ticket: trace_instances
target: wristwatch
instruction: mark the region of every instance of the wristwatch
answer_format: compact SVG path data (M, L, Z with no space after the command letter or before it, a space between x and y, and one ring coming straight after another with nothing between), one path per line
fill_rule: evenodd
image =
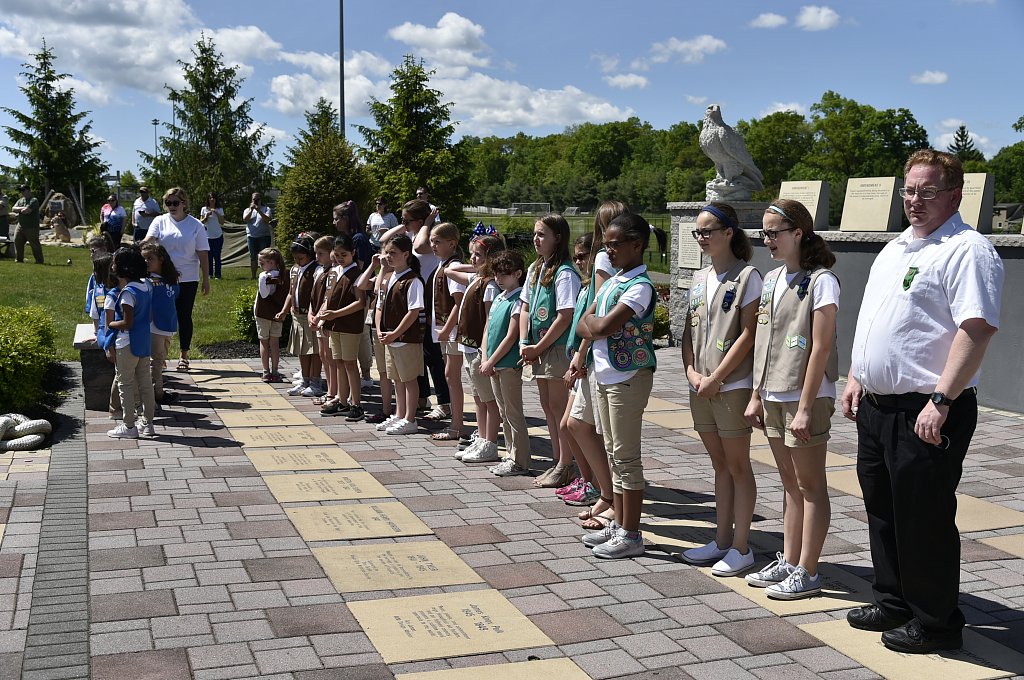
M952 405L953 401L952 399L948 398L946 394L941 392L933 392L930 397L930 400L933 404L938 405L948 406Z

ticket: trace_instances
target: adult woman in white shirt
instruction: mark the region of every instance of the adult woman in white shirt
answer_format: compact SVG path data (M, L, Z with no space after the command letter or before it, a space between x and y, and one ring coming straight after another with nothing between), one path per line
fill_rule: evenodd
M200 220L206 229L209 243L210 270L211 278L221 279L221 257L224 241L224 233L222 228L224 221L224 211L220 204L218 195L211 191L207 196L207 204L201 208Z
M188 214L188 198L184 188L174 187L165 192L163 199L168 212L155 218L145 238L163 245L179 273L180 294L176 302L181 353L177 369L186 372L189 367L188 354L190 350L193 333L192 313L201 278L203 296L209 294L209 254L210 246L206 229L199 220Z

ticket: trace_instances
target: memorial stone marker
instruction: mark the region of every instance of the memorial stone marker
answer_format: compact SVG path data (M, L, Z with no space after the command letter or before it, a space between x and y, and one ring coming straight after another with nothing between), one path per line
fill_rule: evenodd
M852 178L848 180L840 227L841 231L868 231L875 232L900 231L903 213L902 204L898 191L903 185L903 179L894 177L877 177L873 178Z
M815 231L823 231L829 229L829 183L824 181L783 181L780 186L779 197L798 201L806 207L813 217L813 224Z
M959 212L964 222L972 226L980 233L992 233L994 194L994 176L987 173L964 173L964 184Z

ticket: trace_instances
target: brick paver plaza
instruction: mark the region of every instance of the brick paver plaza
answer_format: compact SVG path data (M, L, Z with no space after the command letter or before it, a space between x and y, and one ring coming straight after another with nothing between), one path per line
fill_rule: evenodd
M825 549L828 596L786 603L771 601L739 579L720 579L676 559L675 553L711 539L713 473L690 423L678 349L659 350L654 396L644 422L644 459L649 481L643 530L649 545L645 558L600 562L581 543L576 511L525 478L502 479L453 459L451 443L433 443L425 435L389 437L365 424L322 416L309 399L283 397L284 386L267 387L252 370L258 362L194 362L191 373L169 373L182 400L158 416L156 440L111 440L106 413L84 411L80 394L66 402L51 451L0 456L0 525L0 677L125 679L248 678L368 680L372 678L458 679L695 678L984 678L1024 675L1024 417L985 410L965 465L958 519L962 534L961 602L969 623L964 652L915 658L883 650L876 635L852 631L844 621L846 611L871 596L867 523L855 476L855 427L837 414L828 451L833 525ZM753 455L758 489L753 541L761 564L781 548L782 487L764 439L755 434ZM534 435L544 428L535 387L524 389ZM538 469L545 467L546 439L535 435Z

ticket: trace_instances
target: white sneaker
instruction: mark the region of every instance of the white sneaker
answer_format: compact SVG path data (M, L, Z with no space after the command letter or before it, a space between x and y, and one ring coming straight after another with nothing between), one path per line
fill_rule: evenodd
M484 463L497 462L501 460L496 444L485 439L480 439L481 444L471 451L464 452L462 458L462 462L467 463Z
M417 422L400 419L385 431L389 435L404 435L415 434L418 430Z
M713 540L709 543L700 547L687 550L682 553L682 560L690 564L699 565L703 565L716 562L725 556L728 550L719 548L716 541Z
M607 526L602 529L584 535L581 540L585 546L592 548L602 544L612 539L620 529L619 525L612 519Z
M611 539L592 548L593 555L603 559L622 559L644 555L645 549L642 537L629 538L626 531L620 528Z
M493 474L500 477L520 476L529 474L529 470L520 466L512 459L508 458L488 470Z
M399 419L397 414L391 414L387 419L376 425L376 430L379 431L384 432L390 427L396 423Z
M482 438L476 438L474 437L466 447L456 451L453 458L460 461L464 460L464 456L471 453L477 449L482 441Z
M122 422L107 432L107 436L116 439L139 439L139 434L137 427L128 427Z
M731 548L722 559L717 562L711 569L711 573L716 576L725 577L736 576L751 569L754 565L754 557L752 549L748 548L746 555L741 554L737 549Z
M760 571L746 575L745 580L750 586L765 588L782 582L792 573L793 567L786 562L783 553L777 551L776 560L763 567Z
M306 397L318 397L326 394L326 390L318 381L315 383L311 382L310 385L301 391L299 395Z
M291 396L298 396L302 394L304 390L308 388L308 384L306 381L302 381L287 391L287 394Z
M142 421L141 436L146 437L155 437L156 435L155 428L152 422Z
M782 582L767 587L765 592L770 599L792 600L810 597L821 593L821 579L818 573L813 579L802 566L796 566L788 577Z

